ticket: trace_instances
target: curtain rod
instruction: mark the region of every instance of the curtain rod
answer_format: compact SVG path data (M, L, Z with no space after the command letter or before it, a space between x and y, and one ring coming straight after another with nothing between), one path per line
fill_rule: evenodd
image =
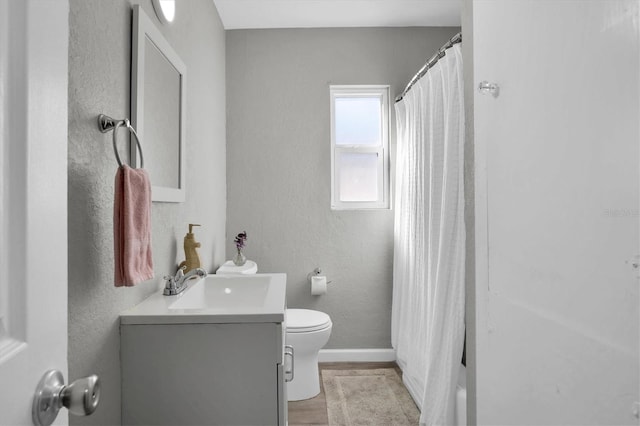
M462 33L460 32L455 35L440 48L425 64L413 77L409 82L401 94L396 97L395 100L396 103L402 100L406 94L416 82L426 74L428 70L434 66L440 58L441 58L445 55L445 51L454 45L462 41Z

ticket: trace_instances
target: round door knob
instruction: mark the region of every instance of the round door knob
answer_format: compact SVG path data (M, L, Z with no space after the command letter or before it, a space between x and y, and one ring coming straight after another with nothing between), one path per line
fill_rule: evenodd
M98 376L94 375L77 380L67 386L64 385L64 379L62 373L57 370L49 370L42 378L39 383L34 396L32 408L32 414L34 425L39 426L47 426L51 425L57 416L59 411L63 406L69 409L70 412L76 415L85 416L92 414L97 407L100 397L100 382Z
M91 414L96 410L100 396L100 383L97 375L91 375L77 380L62 389L61 394L62 405L67 408L72 413L79 416L87 416Z

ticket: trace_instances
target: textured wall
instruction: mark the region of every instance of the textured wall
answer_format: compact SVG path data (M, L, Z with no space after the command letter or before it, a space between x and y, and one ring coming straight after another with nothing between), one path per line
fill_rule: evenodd
M330 211L330 163L329 84L390 84L392 97L400 92L412 76L445 41L457 32L460 28L361 28L353 29L238 30L227 31L227 181L228 185L227 230L229 236L246 229L249 237L246 255L257 262L262 272L286 272L288 276L288 306L317 309L329 313L334 323L333 332L327 348L390 348L390 339L393 245L393 211ZM306 277L318 265L331 281L328 295L312 297ZM391 133L391 153L395 152L395 116L392 112ZM230 258L235 248L229 240L226 250Z
M120 379L118 313L136 304L161 286L161 276L175 272L177 263L183 259L182 240L189 222L202 223L196 234L202 245L200 253L204 266L211 272L224 261L224 240L226 207L225 132L225 35L211 0L193 0L178 3L176 20L172 26L163 26L156 20L150 0L139 1L145 11L159 28L187 66L187 196L185 204L154 203L152 209L155 279L132 288L113 288L113 182L116 169L110 134L104 135L97 130L96 117L101 112L116 118L130 117L131 4L136 3L125 0L70 0L69 79L69 376L74 379L94 372L101 376L103 389L100 406L94 415L87 417L70 416L72 424L120 424ZM128 158L127 144L123 141L120 149L121 157Z

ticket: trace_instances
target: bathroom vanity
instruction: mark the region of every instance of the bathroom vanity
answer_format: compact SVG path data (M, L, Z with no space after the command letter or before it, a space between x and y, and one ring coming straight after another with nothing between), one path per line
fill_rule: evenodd
M126 425L286 425L287 406L284 359L286 274L258 274L249 276L219 276L211 275L199 280L178 296L164 296L155 294L135 307L121 314L122 423Z

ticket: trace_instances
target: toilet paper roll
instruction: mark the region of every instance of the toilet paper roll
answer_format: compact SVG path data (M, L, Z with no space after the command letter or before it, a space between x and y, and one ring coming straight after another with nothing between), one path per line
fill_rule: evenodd
M322 295L327 293L327 281L326 276L312 276L311 279L311 295Z

